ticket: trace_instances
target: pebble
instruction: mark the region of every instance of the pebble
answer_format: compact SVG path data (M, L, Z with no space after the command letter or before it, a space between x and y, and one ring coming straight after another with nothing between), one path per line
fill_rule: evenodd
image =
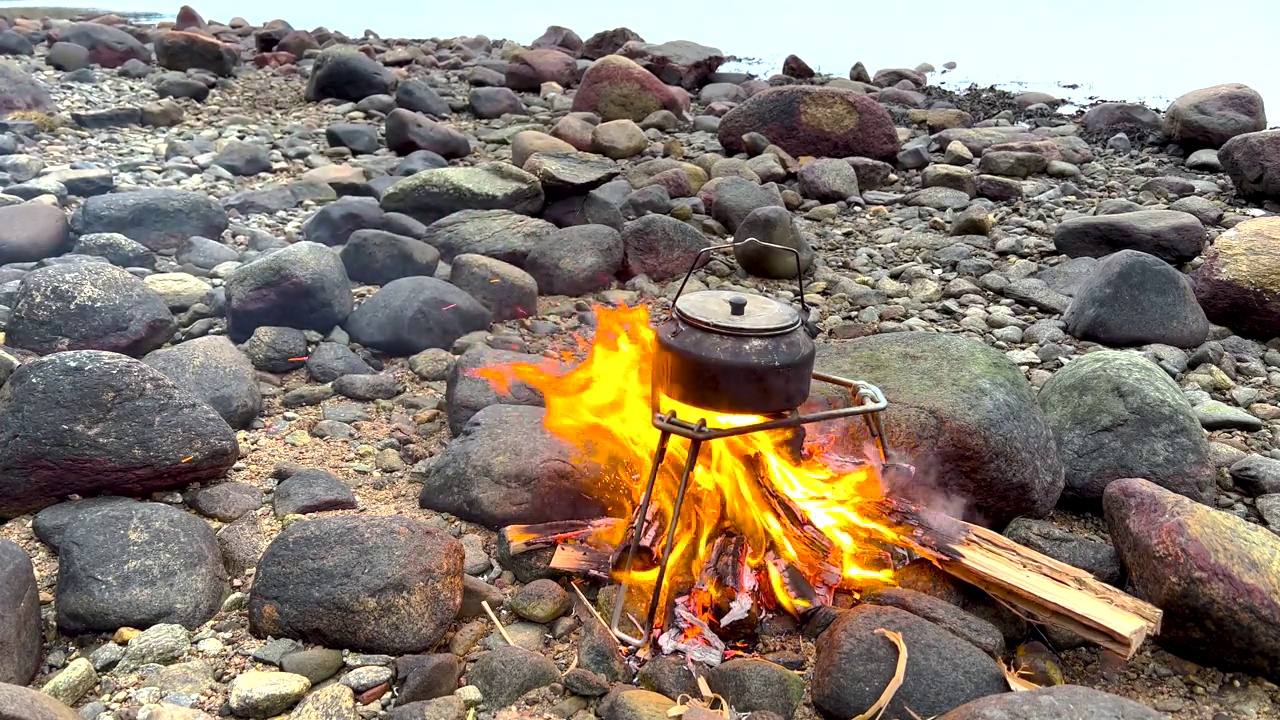
M238 717L259 719L268 718L286 711L298 703L311 687L311 682L302 676L284 672L271 672L249 671L239 675L231 682L228 703L229 707Z

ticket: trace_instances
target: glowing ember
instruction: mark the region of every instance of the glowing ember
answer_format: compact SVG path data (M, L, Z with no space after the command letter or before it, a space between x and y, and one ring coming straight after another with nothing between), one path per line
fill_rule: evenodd
M868 587L892 582L892 568L880 546L896 542L899 534L859 512L883 495L876 465L829 457L811 445L796 458L792 430L776 430L720 439L704 444L676 530L676 543L666 585L684 581L683 591L704 574L718 539L728 536L741 538L746 556L736 586L745 593L766 582L781 607L795 614L813 602L794 591L798 572L823 600L837 587ZM599 328L583 362L566 371L563 363L504 365L477 372L504 391L516 379L540 390L546 399L546 429L583 452L586 458L611 471L599 486L600 497L629 498L630 509L638 505L661 432L652 425L651 368L657 344L646 308L595 309ZM673 436L655 489L653 523L662 533L669 527L679 476L687 459L688 441ZM714 414L661 398L660 409L692 422L705 418L709 427L745 426L765 420L759 416ZM730 597L704 597L715 592L700 582L683 602L696 615L701 615L719 599L730 618L741 617L746 611ZM626 582L652 589L657 568L638 566ZM612 543L621 545L626 523L617 523Z

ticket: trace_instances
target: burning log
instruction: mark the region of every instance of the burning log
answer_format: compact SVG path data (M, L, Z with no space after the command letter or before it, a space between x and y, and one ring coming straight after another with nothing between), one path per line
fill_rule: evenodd
M1148 636L1159 632L1162 616L1160 609L1097 580L1087 573L1018 544L990 530L921 508L896 498L885 498L877 504L888 519L903 530L903 541L919 554L931 560L948 573L1023 611L1030 621L1064 628L1130 659Z

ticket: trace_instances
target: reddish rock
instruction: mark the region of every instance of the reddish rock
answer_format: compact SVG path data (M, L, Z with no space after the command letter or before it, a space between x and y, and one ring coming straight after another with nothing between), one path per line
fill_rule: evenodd
M572 110L597 113L604 121L619 119L630 119L638 123L654 111L665 109L678 113L684 112L680 101L662 81L630 59L617 55L609 55L595 62L585 73L573 99Z
M131 59L137 59L150 64L152 57L150 51L132 35L116 27L90 22L81 22L53 32L50 38L52 42L63 41L82 46L89 50L89 62L107 68L116 68Z
M638 34L627 28L623 27L599 32L589 38L583 45L578 56L590 60L597 60L606 56L616 54L626 43L635 41L643 42L643 38Z
M1128 572L1135 594L1165 611L1160 637L1160 645L1192 661L1258 674L1280 682L1280 545L1280 536L1233 515L1207 507L1144 480L1131 478L1113 481L1104 492L1104 510L1112 541Z
M90 19L89 22L102 25L114 26L123 25L128 23L127 19L119 15L113 14L104 14Z
M578 151L589 152L592 146L592 136L595 126L580 118L571 116L565 116L558 121L551 130L550 135L555 138L564 141Z
M541 49L522 52L510 61L505 76L505 83L508 88L518 91L537 92L545 82L554 82L564 87L572 86L577 76L577 64L574 58L558 50Z
M1232 138L1223 145L1219 152L1219 158L1224 170L1231 179L1239 195L1252 200L1262 200L1280 197L1280 130L1266 130L1239 135Z
M815 77L815 72L804 60L793 54L785 58L782 68L782 74L788 77L798 79L809 79Z
M1140 104L1129 103L1107 102L1094 106L1087 111L1081 121L1082 127L1087 131L1095 133L1134 132L1150 132L1163 129L1160 116L1154 111Z
M276 19L269 22L253 33L258 52L269 52L275 50L278 43L293 30L292 26L287 22L281 19Z
M691 197L694 193L694 189L688 174L683 168L673 168L656 174L650 178L646 185L660 185L667 191L669 196L673 198Z
M667 84L680 86L690 90L696 90L706 83L707 77L718 69L727 59L719 49L687 41L678 41L656 44L633 41L627 43L618 50L618 54L632 59Z
M1059 161L1063 160L1063 155L1058 145L1050 140L1020 140L1009 142L999 143L991 146L986 150L991 152L1002 151L1023 152L1039 155L1044 158L1046 162Z
M296 64L297 58L290 53L284 52L268 52L257 54L254 59L255 66L259 68L276 67Z
M195 9L188 5L184 5L180 9L176 17L173 29L178 31L195 29L198 30L204 30L208 28L207 23Z
M296 57L303 57L307 50L320 50L320 45L309 31L301 30L293 30L286 34L276 45L275 50L290 53Z
M576 55L582 50L584 43L578 34L571 29L560 26L552 25L540 36L531 43L531 49L548 49L557 50L572 55Z
M1260 94L1248 86L1236 82L1192 91L1180 97L1169 106L1164 119L1164 133L1173 141L1187 148L1219 148L1234 136L1265 130L1267 126L1263 100Z
M1210 320L1245 336L1268 340L1280 334L1280 217L1263 217L1244 221L1218 236L1204 256L1204 262L1194 275L1197 299Z
M221 76L230 76L239 61L239 54L236 48L206 35L184 31L171 31L161 35L155 42L156 59L158 65L167 69L182 72L193 69L205 70Z
M881 159L893 158L899 150L897 132L887 110L872 99L851 91L824 87L796 85L772 88L754 95L724 116L719 126L718 139L727 151L735 153L743 150L742 136L750 132L758 132L792 156L832 157L837 158L860 156Z
M871 81L875 85L884 88L894 86L904 79L908 80L917 88L923 88L928 82L926 74L911 69L903 68L889 68L877 71Z
M363 706L381 698L389 691L391 687L390 683L383 683L362 693L356 697L356 701L357 705Z

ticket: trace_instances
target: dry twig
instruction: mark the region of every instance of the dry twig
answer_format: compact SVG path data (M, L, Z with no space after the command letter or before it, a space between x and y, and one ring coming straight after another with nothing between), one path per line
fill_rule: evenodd
M481 603L482 607L496 626L500 634L509 645L515 646L515 644L498 618L486 600Z

